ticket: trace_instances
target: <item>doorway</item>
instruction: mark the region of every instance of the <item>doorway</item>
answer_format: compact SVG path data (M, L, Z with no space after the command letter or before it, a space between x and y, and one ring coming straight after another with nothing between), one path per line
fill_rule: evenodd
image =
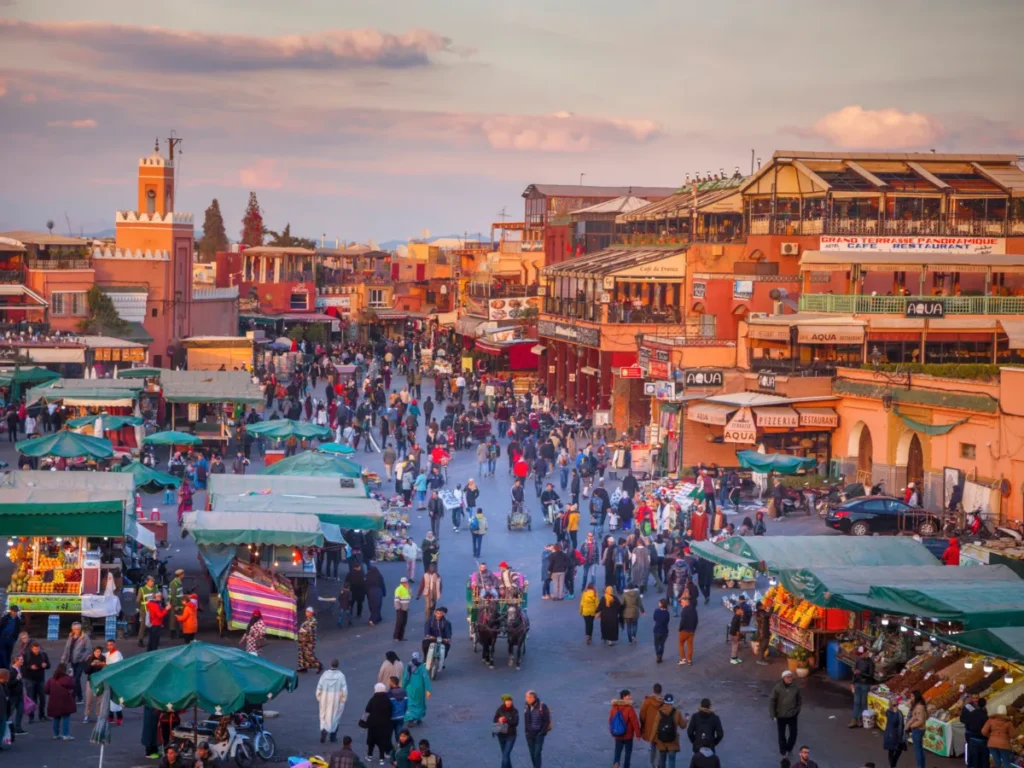
M923 488L924 468L923 448L916 432L911 438L908 450L907 463L907 482L914 482L918 488Z

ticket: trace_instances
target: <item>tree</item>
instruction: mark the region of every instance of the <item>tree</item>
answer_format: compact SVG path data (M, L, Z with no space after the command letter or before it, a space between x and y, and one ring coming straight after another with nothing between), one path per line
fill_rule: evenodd
M263 244L263 235L264 231L263 216L255 192L250 192L249 200L242 220L241 244L247 246L258 246Z
M312 239L292 236L290 230L290 223L286 223L284 229L279 232L267 229L263 230L265 234L271 238L266 245L280 247L300 247L314 250L318 247L316 241Z
M198 244L199 262L211 262L215 260L215 256L218 251L226 251L229 247L229 241L226 233L223 219L218 200L214 198L205 212L203 228L203 235Z
M115 336L126 333L130 330L130 324L119 316L111 300L98 286L93 285L86 294L86 299L89 311L88 317L77 325L83 332L101 335L111 335Z
M55 225L54 221L52 219L48 219L46 223L46 226L51 236Z

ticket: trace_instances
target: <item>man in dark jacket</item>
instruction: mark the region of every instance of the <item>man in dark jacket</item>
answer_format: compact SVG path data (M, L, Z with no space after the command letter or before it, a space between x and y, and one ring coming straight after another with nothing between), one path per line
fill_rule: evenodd
M427 508L431 523L431 529L435 537L439 536L440 527L444 517L445 511L445 506L437 491L432 491L430 500L428 501Z
M724 733L720 717L712 710L710 698L701 699L699 710L691 716L687 731L687 735L692 745L694 753L698 752L702 746L711 747L712 754L724 737Z
M713 580L714 570L714 563L704 558L699 558L696 563L697 579L697 583L701 593L704 597L704 604L707 605L710 600L710 591Z
M784 757L790 756L796 743L798 727L798 718L802 705L802 696L800 690L794 683L793 673L787 669L782 674L782 679L774 686L769 703L769 716L776 721L780 754Z
M525 699L526 704L521 719L532 764L536 768L541 768L541 758L544 740L551 727L551 716L547 705L540 701L535 691L531 690L526 692Z
M684 593L681 603L680 620L678 628L679 640L679 652L680 656L679 665L692 665L693 649L693 640L698 624L698 617L697 610L689 595Z
M983 735L982 730L988 718L985 699L979 697L975 694L971 694L967 699L962 709L960 719L965 729L965 740L967 748L967 763L970 768L986 768L989 764L989 751L987 745L987 738Z
M568 557L561 547L556 547L551 551L547 567L548 575L551 581L551 597L555 600L562 600L564 597L565 575L569 565Z
M871 657L866 651L865 646L858 646L857 651L857 657L853 671L853 683L852 687L854 695L852 719L848 727L853 728L861 727L862 722L862 712L868 707L867 698L871 686L875 684L875 666Z
M22 629L23 621L20 615L20 608L16 605L11 605L6 613L0 620L0 669L7 669L11 664L14 646Z

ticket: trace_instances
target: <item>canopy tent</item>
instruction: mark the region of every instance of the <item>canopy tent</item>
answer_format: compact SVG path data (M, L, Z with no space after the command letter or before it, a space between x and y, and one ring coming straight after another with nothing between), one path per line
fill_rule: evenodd
M359 478L362 474L362 468L353 461L337 456L310 451L304 451L275 463L262 471L262 475L312 475Z
M746 450L736 452L742 467L762 473L774 472L787 475L795 474L800 470L810 470L816 466L816 459L799 457L778 453L760 453L754 450Z
M192 434L171 430L167 430L149 435L142 439L143 444L152 445L166 445L170 446L179 445L200 445L202 441L198 436Z
M900 537L799 536L757 537L733 536L718 544L707 542L691 542L690 547L697 555L724 565L741 565L759 567L772 572L805 568L843 566L922 565L938 565L938 561L923 544L910 538Z
M961 623L964 629L978 629L1024 625L1024 603L1021 599L1022 587L1020 579L1013 581L980 581L976 583L937 583L908 586L872 586L865 597L851 600L857 607L895 615L924 617Z
M108 413L92 414L76 418L67 422L67 426L76 429L94 424L102 415L104 432L109 431L116 431L126 426L136 427L144 424L144 418L133 416L112 415Z
M76 458L83 457L97 459L111 458L114 453L111 441L105 439L77 433L69 430L63 430L56 432L16 443L16 450L29 457L57 456L67 458Z
M186 513L183 517L183 531L187 531L199 545L245 545L311 547L323 547L325 537L318 519L311 515L256 512L204 512Z
M341 478L334 476L308 476L280 475L274 476L262 474L238 475L226 474L211 474L208 479L208 494L215 508L222 496L251 496L273 494L292 494L300 496L366 498L368 494L365 484L358 478Z
M127 381L108 379L69 379L61 378L30 388L26 398L26 404L31 405L41 400L49 403L60 402L68 406L133 407L137 398L145 383L144 381Z
M147 706L160 712L181 710L196 707L217 715L238 711L249 705L263 704L284 690L293 691L298 685L298 674L293 670L279 666L240 649L194 641L190 643L134 656L97 672L89 679L94 692L101 696L109 687L112 700L125 707Z
M20 399L23 386L27 384L35 385L52 381L61 378L60 374L42 367L32 366L18 367L0 370L0 387L12 387L11 399L16 400Z
M126 535L137 538L131 502L134 494L134 482L130 475L118 473L80 472L57 472L20 470L8 473L0 481L0 536L106 536L115 537Z
M118 466L113 468L113 472L129 473L133 476L135 488L148 493L155 493L167 488L177 488L181 485L182 479L149 467L136 460L125 466Z
M1024 626L1007 626L994 628L972 630L941 637L944 641L971 651L1024 664Z
M259 385L253 382L251 374L240 371L184 371L164 370L159 377L164 400L173 403L245 403L258 404L263 402L263 393Z
M331 453L345 455L355 454L355 449L348 445L331 442L329 443L322 443L317 446L316 450L326 453Z
M285 439L293 436L304 439L310 439L314 438L323 439L329 438L333 432L329 428L306 422L302 422L289 419L276 419L246 425L246 431L250 434L264 436L277 439Z
M338 495L331 497L280 493L242 496L218 495L213 504L213 511L230 514L239 513L294 514L315 516L323 522L332 523L346 529L362 529L379 530L384 528L384 520L379 501L370 498Z
M138 367L117 370L116 379L134 379L159 378L167 369L148 367Z
M1024 587L1024 582L1007 566L992 566L981 568L959 569L941 565L880 565L868 568L858 566L798 568L778 572L779 581L788 592L817 606L830 608L857 609L861 605L856 601L865 599L874 585L898 585L906 587L929 584L1015 582L1018 587Z

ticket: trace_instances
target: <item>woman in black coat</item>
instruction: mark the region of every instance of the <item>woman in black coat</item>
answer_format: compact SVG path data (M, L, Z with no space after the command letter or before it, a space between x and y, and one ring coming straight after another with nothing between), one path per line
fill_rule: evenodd
M379 751L379 756L382 761L392 748L391 739L393 728L391 717L391 701L385 685L378 682L375 686L375 692L368 702L365 709L367 734L367 762L371 762L375 746Z
M615 595L613 588L609 586L605 588L604 597L600 600L598 611L600 619L601 638L611 647L618 639L620 628L624 625L622 604Z
M367 568L366 579L367 599L369 611L369 622L371 626L382 622L382 605L386 589L382 575L378 568L372 564Z

